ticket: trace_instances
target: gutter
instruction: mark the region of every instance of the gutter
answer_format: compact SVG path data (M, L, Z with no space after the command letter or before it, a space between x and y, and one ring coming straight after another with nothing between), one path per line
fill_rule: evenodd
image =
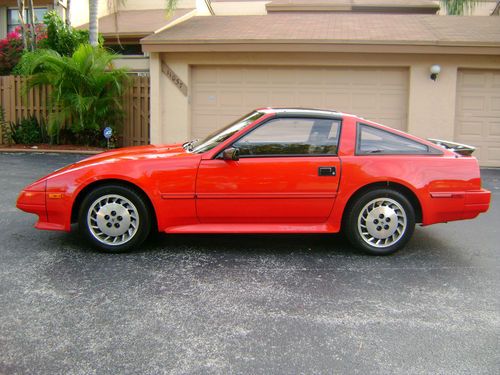
M148 52L328 52L393 53L458 54L500 55L500 43L488 42L461 42L439 41L430 42L414 41L371 41L361 40L357 41L349 40L320 40L316 41L304 40L265 40L235 40L231 41L211 40L180 40L158 41L143 39L141 42L143 51Z

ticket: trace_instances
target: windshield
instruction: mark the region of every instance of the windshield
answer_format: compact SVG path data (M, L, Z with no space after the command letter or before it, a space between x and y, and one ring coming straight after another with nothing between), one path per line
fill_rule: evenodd
M229 138L233 135L240 130L258 119L265 114L261 112L253 112L246 115L222 129L218 130L207 137L201 141L192 141L185 144L186 149L195 153L200 153L205 152L212 149Z

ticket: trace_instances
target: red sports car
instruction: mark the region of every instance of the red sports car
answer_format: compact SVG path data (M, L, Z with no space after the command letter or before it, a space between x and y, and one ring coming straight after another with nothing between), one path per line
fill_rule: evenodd
M38 215L37 229L70 231L72 223L77 222L82 233L93 244L104 251L118 252L139 246L153 229L169 233L334 233L343 230L354 246L372 254L390 254L404 246L412 235L416 223L423 225L473 218L489 208L490 192L481 188L480 171L476 159L470 155L474 148L443 141L428 141L355 116L332 111L297 109L275 109L267 108L254 111L203 140L195 140L183 144L131 147L102 153L58 170L26 187L18 197L17 208Z

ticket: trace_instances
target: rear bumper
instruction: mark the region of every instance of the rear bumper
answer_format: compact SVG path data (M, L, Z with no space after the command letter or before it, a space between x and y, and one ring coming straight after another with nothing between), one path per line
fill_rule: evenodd
M483 189L478 190L457 192L431 192L428 207L424 216L423 225L459 220L476 218L479 214L488 210L490 203L491 195L490 191Z
M487 211L489 207L491 198L491 192L482 188L481 190L477 191L470 191L465 193L464 200L464 219L473 218L477 216L481 213Z

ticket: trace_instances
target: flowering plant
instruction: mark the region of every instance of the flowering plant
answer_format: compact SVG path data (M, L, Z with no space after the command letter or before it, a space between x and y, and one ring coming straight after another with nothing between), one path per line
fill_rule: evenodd
M0 75L8 75L14 67L18 62L22 55L23 51L23 43L22 38L20 32L20 26L13 31L8 33L6 38L0 40Z
M11 73L13 69L19 61L24 51L24 45L21 26L17 26L14 30L8 33L6 38L0 40L0 75L7 75ZM42 24L35 25L36 44L47 39L47 35L46 26ZM28 30L27 37L30 38L30 33Z

